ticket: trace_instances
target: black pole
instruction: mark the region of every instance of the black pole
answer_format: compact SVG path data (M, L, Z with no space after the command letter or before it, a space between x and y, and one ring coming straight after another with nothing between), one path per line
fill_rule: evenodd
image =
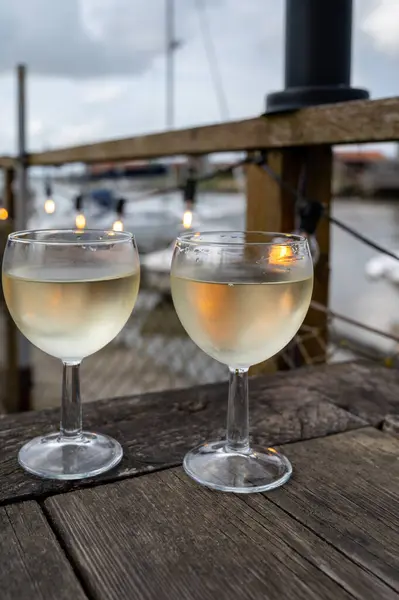
M267 112L271 113L298 109L307 106L369 98L367 90L350 87L351 66L352 0L286 0L285 63L285 90L269 94L267 98Z

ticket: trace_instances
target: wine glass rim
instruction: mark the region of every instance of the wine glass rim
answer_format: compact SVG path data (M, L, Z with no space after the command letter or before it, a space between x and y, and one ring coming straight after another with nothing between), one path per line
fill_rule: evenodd
M220 247L249 246L268 246L285 245L289 246L307 242L306 236L296 234L291 234L279 232L253 231L252 230L246 231L241 230L237 231L217 230L219 231L209 231L186 233L180 234L177 238L177 242L181 242L185 244L194 245L216 246ZM270 238L269 241L250 241L240 240L239 242L233 241L211 240L206 240L207 237L227 235L233 236L236 235L246 235L249 234L263 236ZM277 238L274 241L272 238Z
M16 231L8 235L8 240L14 242L28 244L71 246L84 244L94 246L108 245L118 243L123 243L129 241L135 242L135 238L133 234L129 232L121 232L112 230L100 229L86 229L80 230L76 229L36 229ZM100 235L109 236L105 239L86 239L78 238L69 240L65 239L36 239L34 236L38 234L45 234L57 236L57 234L81 234L79 235L89 234L100 236Z

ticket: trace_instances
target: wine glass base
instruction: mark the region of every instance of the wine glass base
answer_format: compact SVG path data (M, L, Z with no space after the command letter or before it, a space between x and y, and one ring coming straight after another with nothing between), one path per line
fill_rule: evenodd
M241 453L229 451L224 440L202 444L185 455L183 466L186 473L197 482L213 489L221 491L240 493L250 493L268 491L283 485L290 477L292 473L292 466L287 458L272 448L251 447L247 453Z
M70 480L81 479L96 476L113 468L121 461L123 454L122 446L115 440L105 435L84 432L79 436L70 438L62 437L60 433L56 433L45 436L36 437L25 444L21 449L18 456L19 464L28 472L43 478L62 480Z

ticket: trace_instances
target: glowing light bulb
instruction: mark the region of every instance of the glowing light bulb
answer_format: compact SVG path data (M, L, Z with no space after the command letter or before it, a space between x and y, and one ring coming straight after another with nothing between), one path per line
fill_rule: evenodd
M7 220L8 216L8 212L6 208L2 207L1 209L0 207L0 220L5 221L3 220Z
M183 226L185 229L189 229L191 227L193 219L193 214L191 210L188 210L184 212L183 219L182 224L183 222Z
M51 198L47 198L44 204L44 209L47 214L53 214L55 211L55 203L53 199Z
M122 232L124 229L124 225L122 221L120 220L116 220L113 224L112 228L115 232L116 231Z
M75 222L76 228L80 230L85 228L86 226L86 221L85 217L82 213L78 213L76 216Z
M287 245L274 245L276 246L271 246L269 259L272 264L282 264L289 263L293 257L293 253L291 247Z

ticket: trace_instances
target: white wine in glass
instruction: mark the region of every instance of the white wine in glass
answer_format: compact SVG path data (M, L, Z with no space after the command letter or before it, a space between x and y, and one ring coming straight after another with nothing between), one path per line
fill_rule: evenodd
M183 235L177 240L172 263L171 282L173 300L178 315L189 336L206 353L230 368L230 385L227 434L226 441L208 442L188 453L183 463L188 474L201 483L220 490L242 492L262 491L276 487L288 479L292 470L287 459L273 450L251 448L249 443L247 381L249 367L270 358L286 346L299 329L309 308L313 285L313 266L306 240L299 236L289 236L259 232L210 232Z
M125 324L131 313L137 297L139 286L139 271L128 272L129 264L115 276L113 265L97 268L95 274L88 268L58 268L38 267L30 269L28 265L3 274L3 289L9 311L20 331L36 346L45 352L62 360L79 361L107 345L119 332Z
M248 367L263 361L265 356L273 356L292 339L292 331L299 328L307 312L312 289L312 277L294 281L257 281L255 277L244 282L234 277L232 282L204 281L181 277L172 276L173 298L178 315L191 338L208 354L220 362L236 367Z
M140 275L138 251L132 234L110 231L38 230L13 233L8 239L3 261L3 292L11 316L22 333L37 347L63 362L63 376L60 431L28 442L21 448L18 458L21 466L31 473L44 477L58 479L78 479L93 476L108 470L120 462L123 452L120 443L105 435L82 431L81 404L79 384L80 363L86 357L106 346L121 330L130 316L138 294Z

